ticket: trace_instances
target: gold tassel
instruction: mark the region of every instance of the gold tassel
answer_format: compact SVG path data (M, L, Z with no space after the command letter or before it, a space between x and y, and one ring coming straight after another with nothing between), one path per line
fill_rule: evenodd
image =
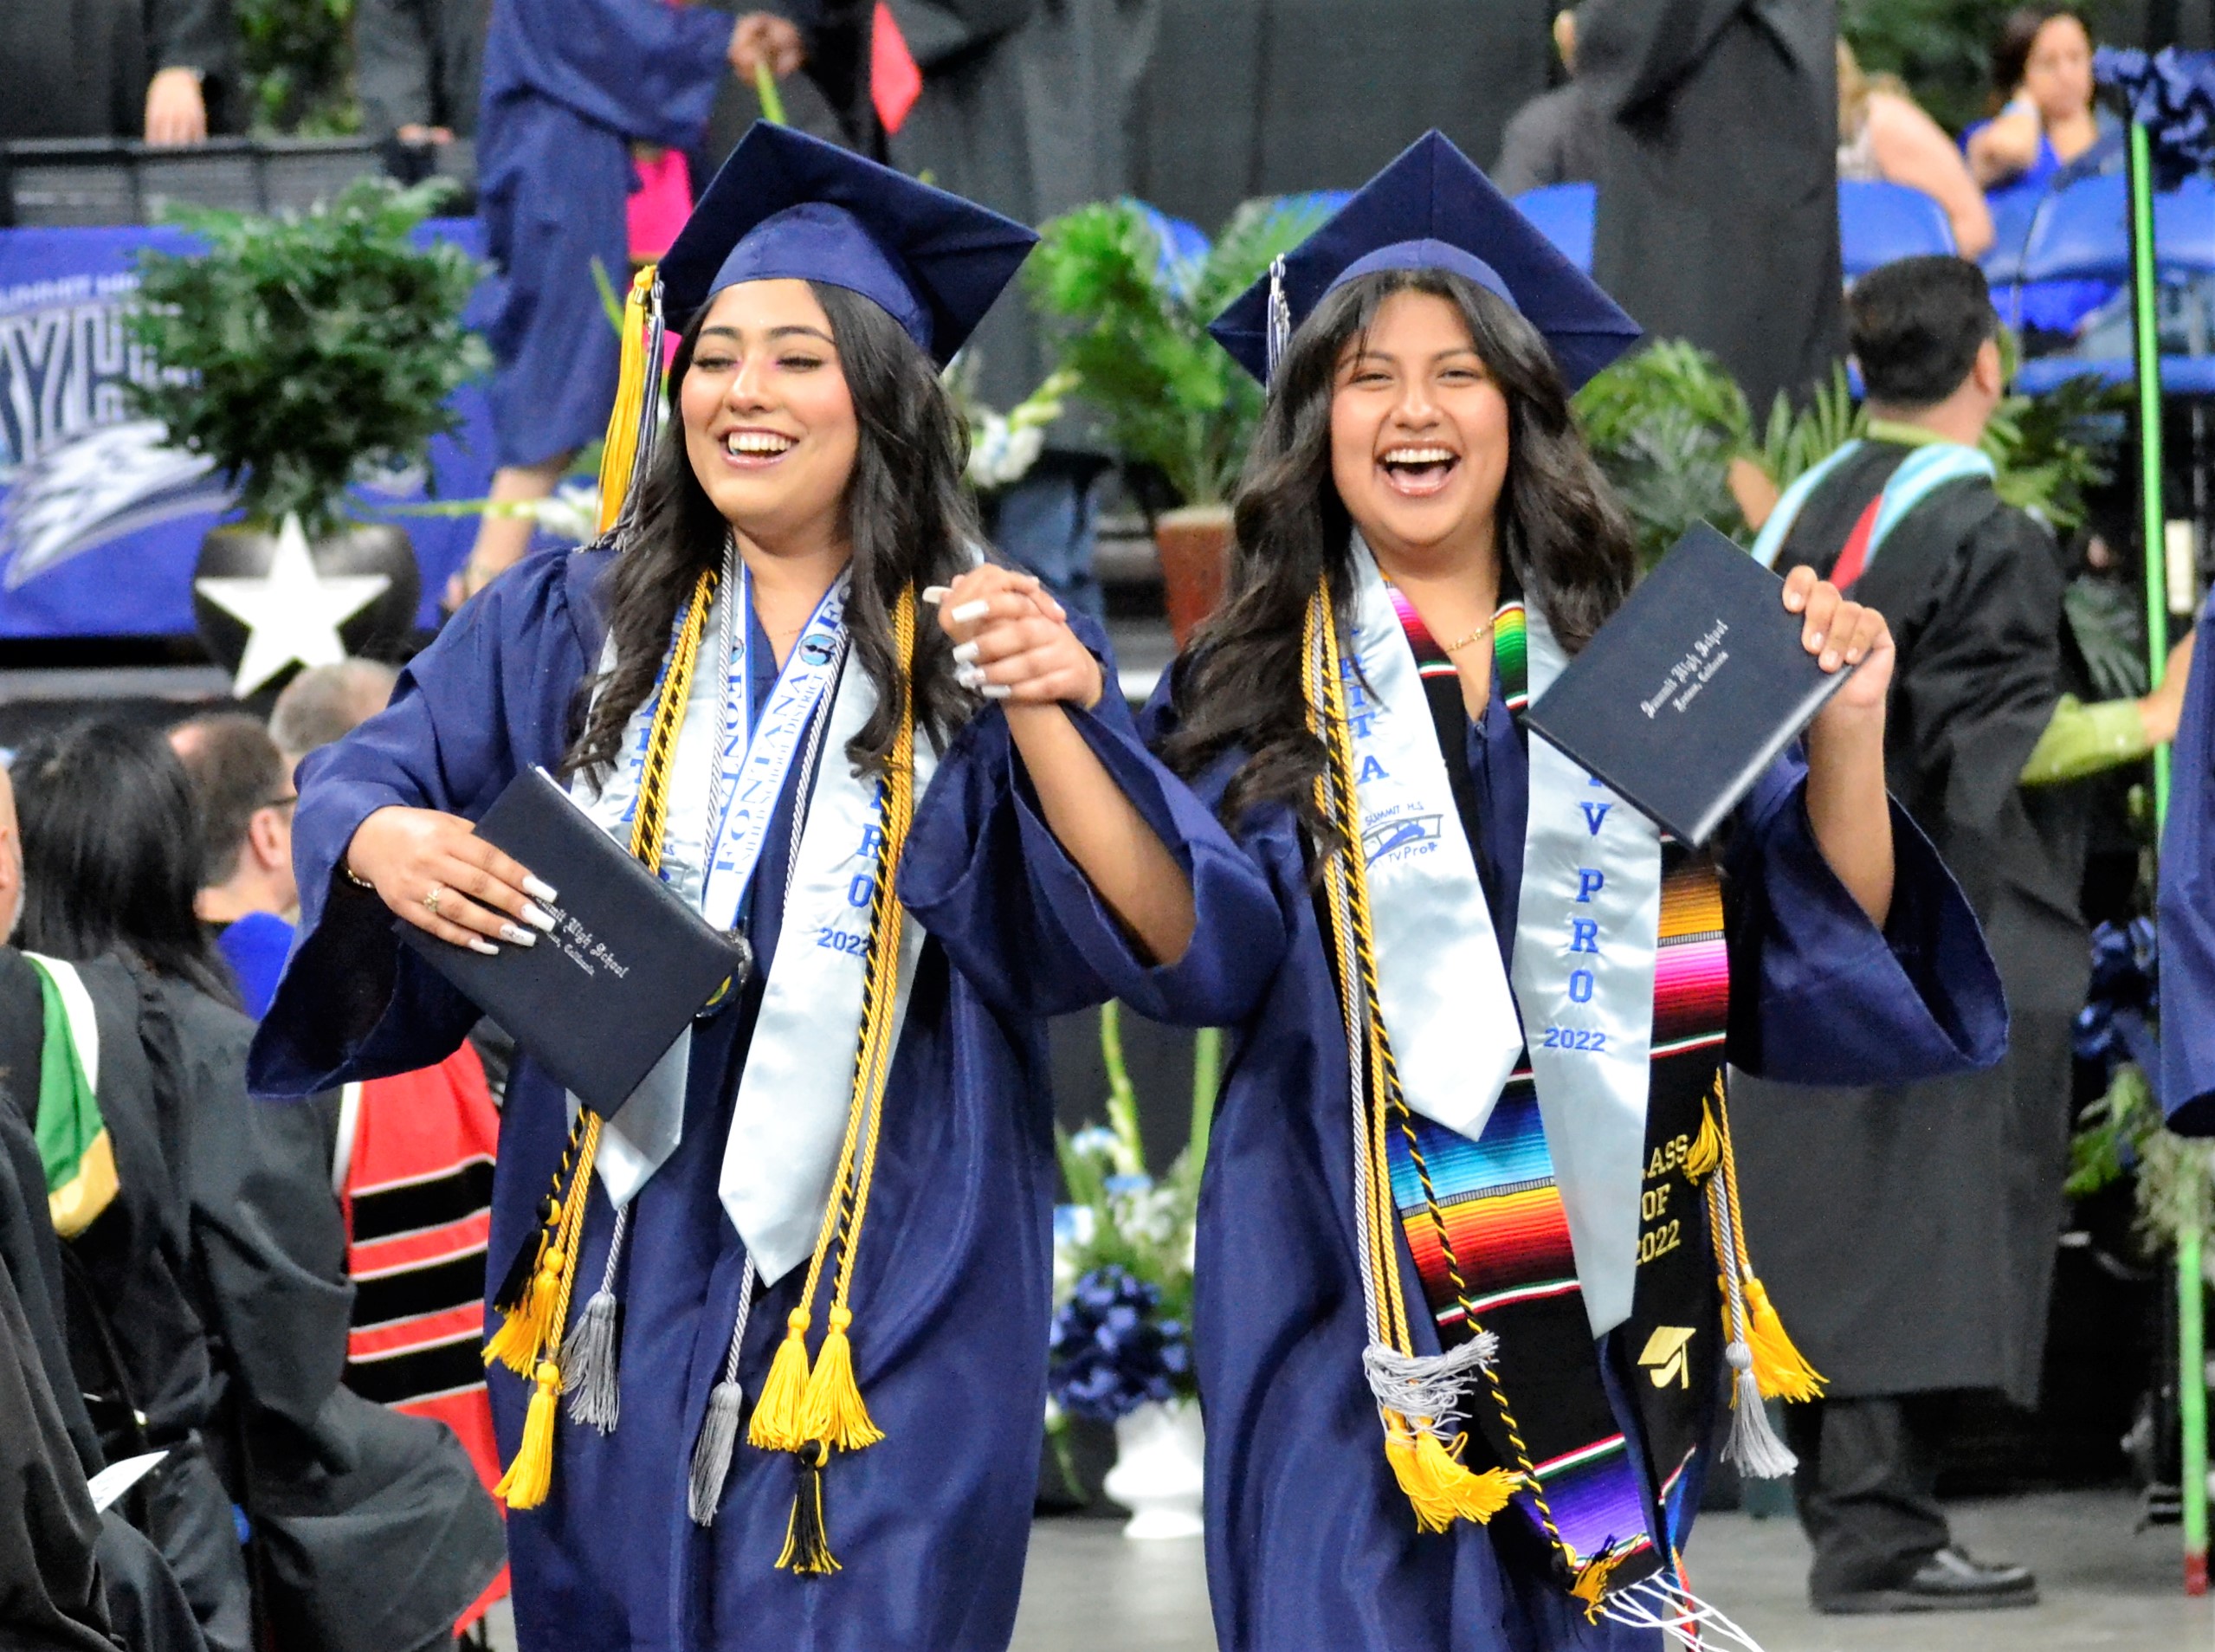
M1388 1462L1404 1494L1408 1497L1421 1531L1441 1533L1450 1528L1456 1513L1450 1494L1438 1482L1435 1461L1446 1455L1436 1441L1417 1434L1399 1414L1385 1413L1385 1448ZM1426 1455L1422 1448L1427 1442L1434 1448L1433 1455Z
M788 1333L774 1357L752 1416L747 1438L753 1446L765 1450L799 1451L807 1445L807 1403L810 1377L805 1337L811 1320L805 1310L794 1310L788 1317Z
M886 1437L875 1425L858 1390L849 1333L853 1313L843 1305L833 1305L829 1313L827 1334L817 1355L806 1390L804 1431L810 1440L846 1451L862 1449Z
M559 1291L562 1266L559 1246L541 1242L538 1261L521 1302L506 1315L482 1352L485 1365L501 1364L523 1377L531 1375L538 1354L546 1339L547 1325Z
M1506 1507L1512 1495L1527 1483L1524 1475L1497 1468L1482 1472L1469 1469L1460 1460L1468 1438L1466 1434L1457 1436L1450 1450L1428 1432L1417 1432L1414 1450L1420 1475L1457 1517L1482 1526Z
M1626 1546L1613 1546L1579 1565L1570 1591L1574 1598L1585 1603L1587 1621L1596 1622L1614 1572L1631 1552Z
M552 1360L539 1364L520 1447L494 1491L511 1510L533 1508L544 1504L551 1487L554 1438L561 1383L559 1369Z
M1703 1181L1717 1169L1722 1160L1722 1145L1712 1109L1703 1101L1702 1126L1686 1155L1683 1169L1688 1179L1695 1184Z
M636 461L641 417L646 398L653 393L660 364L648 361L648 310L658 269L655 265L642 267L634 278L623 307L618 387L604 439L598 482L599 500L598 532L604 535L614 526L621 513Z
M1747 1340L1753 1358L1753 1370L1762 1396L1802 1403L1821 1397L1827 1379L1814 1371L1790 1339L1762 1283L1748 1268L1742 1276L1748 1321Z

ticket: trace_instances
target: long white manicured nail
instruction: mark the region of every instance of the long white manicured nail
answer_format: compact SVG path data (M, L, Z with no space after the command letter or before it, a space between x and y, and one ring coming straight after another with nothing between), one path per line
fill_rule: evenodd
M959 685L972 691L985 687L987 681L986 674L982 668L972 666L959 668L956 674Z
M541 932L552 932L555 926L555 920L552 914L533 903L526 902L520 914L525 921Z
M554 887L534 875L526 873L522 882L522 887L526 894L539 900L552 903L558 900L558 893Z
M961 604L950 610L948 616L956 623L964 623L984 618L990 611L990 600L979 598Z
M1005 700L1011 697L1013 691L1012 685L986 682L979 691L985 698L996 700Z
M925 603L934 606L940 604L949 593L950 588L943 585L931 585L923 589L920 594L920 600Z
M527 947L534 945L538 937L537 933L512 923L502 923L500 933L504 939L516 945Z
M500 950L498 946L481 937L472 935L468 943L472 950L487 956L497 956Z
M977 660L980 645L974 640L958 645L953 651L953 657L957 663L963 665L972 664Z

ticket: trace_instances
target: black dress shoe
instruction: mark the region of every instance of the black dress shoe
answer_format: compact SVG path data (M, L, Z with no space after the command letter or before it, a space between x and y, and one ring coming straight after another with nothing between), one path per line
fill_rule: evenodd
M1905 1581L1889 1588L1821 1597L1813 1602L1818 1610L1827 1614L1868 1614L2005 1609L2036 1605L2038 1598L2035 1578L2028 1569L2018 1565L1979 1563L1957 1546L1948 1546L1928 1556Z

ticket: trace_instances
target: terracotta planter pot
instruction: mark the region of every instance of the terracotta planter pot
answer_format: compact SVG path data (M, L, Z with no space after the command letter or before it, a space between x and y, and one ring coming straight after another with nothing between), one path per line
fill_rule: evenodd
M1198 626L1216 608L1223 593L1232 525L1231 512L1224 506L1185 507L1163 513L1156 519L1155 538L1164 579L1167 611L1175 642L1181 649Z

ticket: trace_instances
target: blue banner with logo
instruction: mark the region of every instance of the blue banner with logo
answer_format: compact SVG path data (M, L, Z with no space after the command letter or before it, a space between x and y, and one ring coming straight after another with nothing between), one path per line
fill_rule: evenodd
M163 427L130 415L119 386L152 371L122 326L122 310L137 287L134 258L141 248L187 250L191 240L175 229L132 228L0 229L0 639L166 636L192 632L191 574L202 537L232 508L232 493L201 458L163 446ZM367 477L352 491L355 514L404 526L413 540L422 574L421 624L436 623L438 595L474 542L477 518L412 515L396 507L483 498L494 468L492 429L481 386L458 391L454 404L462 422L455 436L433 442L428 467ZM472 220L445 220L423 228L481 255L481 228Z

